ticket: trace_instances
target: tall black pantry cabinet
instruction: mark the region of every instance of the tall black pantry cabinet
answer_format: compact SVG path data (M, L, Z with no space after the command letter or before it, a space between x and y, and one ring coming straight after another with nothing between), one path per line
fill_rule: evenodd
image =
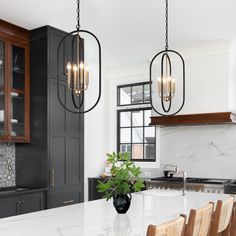
M27 166L22 167L19 172L23 172L28 171L28 174L24 174L24 178L20 177L18 184L23 184L29 186L37 184L42 187L48 186L48 206L49 208L82 202L84 199L83 195L84 193L84 115L77 115L67 112L60 104L57 97L57 65L56 61L57 53L57 47L65 32L49 26L45 26L31 31L30 49L31 59L31 140L30 146L26 146L24 151L22 147L16 151L20 157L28 162ZM63 68L60 68L60 92L62 99L67 105L72 107L70 96L67 90L66 78L63 73ZM66 56L68 52L68 46L64 44L64 51Z

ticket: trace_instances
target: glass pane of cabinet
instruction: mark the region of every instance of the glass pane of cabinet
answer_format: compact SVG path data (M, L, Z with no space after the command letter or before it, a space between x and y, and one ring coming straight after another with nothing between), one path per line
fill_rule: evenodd
M5 134L5 121L4 123L5 117L4 118L5 113L5 68L5 46L4 42L0 41L0 136L4 136Z
M12 50L11 77L12 77L11 84L11 88L10 117L11 130L10 135L13 136L24 136L25 128L25 49L17 46L12 46Z

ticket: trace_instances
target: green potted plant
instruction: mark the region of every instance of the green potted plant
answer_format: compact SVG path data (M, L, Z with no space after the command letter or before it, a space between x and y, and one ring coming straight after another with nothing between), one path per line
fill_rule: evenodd
M143 179L139 178L140 174L142 173L140 167L135 166L134 162L130 161L130 153L118 153L117 155L115 152L107 155L107 160L111 165L111 176L107 177L104 181L98 181L97 191L103 193L104 193L104 197L107 201L113 197L113 204L115 208L118 213L126 213L130 206L131 200L131 192L137 192L141 190L145 187Z

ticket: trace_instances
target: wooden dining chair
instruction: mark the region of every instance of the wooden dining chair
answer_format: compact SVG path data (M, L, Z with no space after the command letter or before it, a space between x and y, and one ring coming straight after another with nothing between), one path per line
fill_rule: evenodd
M234 204L232 216L230 228L230 236L236 236L236 201Z
M188 222L185 229L185 236L207 236L209 233L213 215L214 207L214 203L210 202L208 205L202 208L198 209L191 209L189 217Z
M182 215L176 219L160 225L159 226L151 225L148 226L147 235L145 236L182 236L184 235L184 231L186 219L186 215Z
M226 236L230 236L230 231L229 233L230 227L230 222L232 214L234 202L234 196L231 196L231 197L225 200L218 200L217 203L216 209L214 213L213 219L210 236L217 236L221 235Z

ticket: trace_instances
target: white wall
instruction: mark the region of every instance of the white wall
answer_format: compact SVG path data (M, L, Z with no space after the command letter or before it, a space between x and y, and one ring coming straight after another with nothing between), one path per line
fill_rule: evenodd
M230 58L229 65L229 102L230 110L234 113L236 114L236 79L236 39L232 44L230 49L229 58Z
M88 198L88 177L96 177L100 175L104 168L106 149L106 144L107 140L106 133L106 128L107 116L105 112L105 106L106 102L105 95L106 84L104 82L104 76L105 72L103 70L102 83L102 95L100 100L97 106L91 111L85 114L84 135L85 135L84 140L84 172L85 170L84 177L84 192L85 202ZM85 108L88 109L94 104L98 95L98 81L97 72L98 68L96 64L90 64L90 80L91 82L89 88L86 93L85 100Z

